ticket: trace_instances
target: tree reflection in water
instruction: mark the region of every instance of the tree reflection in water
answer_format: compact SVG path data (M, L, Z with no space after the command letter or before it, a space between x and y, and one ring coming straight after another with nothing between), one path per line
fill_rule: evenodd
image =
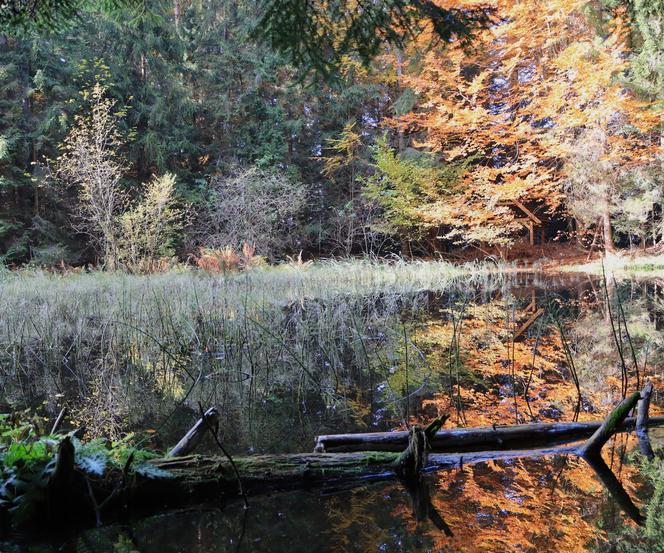
M600 419L620 400L625 382L630 393L637 388L635 358L641 379L647 376L661 389L660 370L664 357L664 303L661 283L629 282L615 286L622 312L617 344L625 350L626 382L600 282L584 277L556 280L522 274L489 286L459 286L431 292L309 298L251 311L261 325L239 320L240 310L224 318L224 331L208 335L207 351L177 335L186 325L167 329L181 344L167 355L138 340L140 333L127 334L128 350L114 350L118 371L102 382L89 367L76 367L75 387L67 388L73 373L59 376L42 368L31 375L38 389L42 377L45 391L56 386L81 413L104 414L121 426L118 432L155 426L185 398L187 380L173 363L172 356L201 376L158 439L167 445L190 423L186 408L195 416L197 403L222 405L224 440L236 452L310 450L318 433L388 429L426 423L445 411L453 415L447 426L465 426ZM577 457L561 455L485 462L425 476L426 487L407 488L397 482L329 493L295 492L253 498L245 519L239 502L211 509L172 513L85 533L71 542L73 550L160 551L398 551L582 551L605 542L607 530L628 522L589 465ZM632 458L636 440L622 433L610 440L601 455L628 495L642 508L646 497ZM128 397L146 409L122 420L122 406ZM90 385L100 393L77 394L75 390ZM661 413L655 393L651 412ZM208 323L189 321L200 329ZM655 449L661 441L653 431Z

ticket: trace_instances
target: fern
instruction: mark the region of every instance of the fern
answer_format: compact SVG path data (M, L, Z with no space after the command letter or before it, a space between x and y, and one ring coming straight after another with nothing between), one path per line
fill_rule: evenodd
M48 484L56 465L55 458L62 436L43 435L41 427L42 419L26 412L18 418L0 414L0 513L6 512L13 524L20 525L33 519L42 513L48 498L47 492ZM148 460L158 456L156 452L136 448L133 444L134 435L130 434L119 440L114 442L99 438L85 443L70 435L75 451L75 465L78 471L96 477L102 477L110 467L120 471L127 468L137 475L155 479L172 477L172 473L149 464ZM133 460L132 466L126 467L130 456Z
M79 468L85 472L95 476L103 476L107 465L108 458L106 454L101 452L99 452L92 454L83 456L77 455L76 464Z
M135 474L149 478L154 479L172 478L173 474L165 470L148 463L144 462L132 467Z

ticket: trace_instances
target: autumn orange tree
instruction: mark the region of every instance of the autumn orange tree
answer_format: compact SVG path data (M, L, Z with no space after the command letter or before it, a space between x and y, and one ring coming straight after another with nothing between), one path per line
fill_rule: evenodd
M460 242L510 244L519 227L515 214L508 206L516 199L537 212L555 211L567 197L586 204L590 196L596 196L588 224L601 222L607 251L614 249L611 228L612 205L622 174L652 162L659 148L652 132L659 123L659 113L626 89L622 80L628 68L628 36L625 23L626 15L619 9L591 13L585 0L473 1L460 2L467 8L490 7L495 15L494 24L478 34L472 50L450 43L442 49L430 49L413 63L404 77L404 84L418 97L413 111L391 120L390 125L409 136L415 146L433 152L449 163L477 156L472 169L466 173L455 195L420 207L421 222L446 229L446 236Z

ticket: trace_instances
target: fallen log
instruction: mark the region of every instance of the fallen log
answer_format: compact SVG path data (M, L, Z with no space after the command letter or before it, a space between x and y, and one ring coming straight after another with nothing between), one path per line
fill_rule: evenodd
M87 480L88 488L83 488L80 482L73 482L72 490L90 489L89 494L79 493L80 497L69 496L67 513L75 524L93 525L100 519L106 522L119 516L149 514L168 508L209 503L219 504L240 497L238 482L230 462L226 458L194 455L180 457L167 457L150 461L153 466L165 472L161 477L151 477L133 473L128 476L123 470L110 467L100 479L76 473L77 480ZM401 454L394 452L352 452L348 453L316 453L269 455L256 455L235 458L243 490L247 496L298 489L323 488L329 489L348 488L379 481L403 480L394 466ZM420 468L421 474L464 467L482 462L520 458L536 458L552 455L573 455L578 453L578 445L533 449L456 453L429 453L424 459ZM623 499L628 497L613 477L598 473L602 481L611 485L609 489L623 509L630 504ZM90 505L90 496L99 509ZM639 510L625 509L631 515ZM58 526L64 522L58 518Z
M171 507L226 501L245 494L250 495L279 490L318 487L350 487L378 480L399 479L412 488L422 474L492 460L562 454L579 456L586 460L625 512L638 522L643 521L639 511L614 475L601 459L599 452L608 438L616 432L633 428L636 421L624 418L642 396L637 392L617 406L602 423L571 423L439 431L444 419L437 419L425 429L413 428L410 443L399 442L401 433L379 433L376 440L350 442L352 446L400 445L396 451L335 452L270 455L257 455L235 458L188 455L150 460L153 470L132 470L133 454L122 467L110 465L100 474L92 474L75 464L71 439L67 437L60 443L53 472L47 483L47 494L32 493L34 522L57 523L58 528L65 524L93 524L129 513L145 514ZM422 514L441 523L424 496L414 492L410 494ZM652 426L664 423L664 417L655 417L646 421ZM547 447L531 448L541 438L549 442ZM435 451L436 447L459 448L453 453ZM561 446L556 444L562 440L576 440L576 444ZM584 444L577 442L591 431L595 432ZM463 451L481 445L486 447L483 451ZM357 440L357 435L341 435L347 439ZM197 424L199 429L206 419L203 415Z
M610 436L617 432L633 430L637 420L625 417L641 397L648 397L649 387L642 393L637 392L622 402L601 422L538 424L450 430L439 430L447 417L437 419L424 429L415 427L408 432L376 433L365 435L352 434L319 437L319 445L332 438L345 442L342 446L389 447L387 451L316 452L309 454L257 455L235 458L193 456L167 457L151 461L152 466L168 475L160 478L147 478L135 474L127 481L126 467L121 473L117 469L92 484L96 496L101 496L105 507L131 506L139 509L213 500L272 491L321 486L350 486L376 480L403 479L414 481L420 474L493 460L561 454L574 454L585 459L628 515L641 523L639 512L613 474L602 462L599 452ZM647 418L647 402L645 415L641 414L640 425L664 425L664 417ZM116 494L120 484L124 493ZM534 447L537 442L548 446ZM584 438L588 438L583 444L577 443ZM445 448L454 452L444 453ZM335 447L342 447L337 441Z
M104 504L106 513L127 507L143 511L194 503L217 502L239 496L237 481L229 461L225 458L191 455L186 457L157 459L150 462L156 468L167 471L168 476L153 478L134 475L127 481L125 491L105 503L122 480L121 470L108 470L104 477L90 481L98 502ZM360 485L370 482L400 479L393 465L400 454L389 452L353 452L349 453L314 453L271 455L256 455L234 458L241 476L242 487L248 496L278 491L323 487L332 488ZM574 453L574 447L557 447L532 450L522 450L460 454L428 454L421 469L422 474L494 460L528 457L535 458L549 455Z
M494 450L498 451L502 450L532 448L563 444L586 439L600 428L602 421L590 422L541 423L507 426L496 426L439 430L429 440L430 451L438 453ZM394 432L378 432L359 434L346 434L322 435L317 437L314 451L321 453L364 451L401 452L407 447L409 431L398 431ZM618 432L632 431L635 427L637 418L629 417L614 430ZM646 427L664 426L664 416L649 417L644 423Z

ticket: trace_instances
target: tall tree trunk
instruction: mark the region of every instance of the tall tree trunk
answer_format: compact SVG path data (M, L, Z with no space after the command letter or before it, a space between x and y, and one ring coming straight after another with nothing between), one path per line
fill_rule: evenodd
M403 65L403 51L398 47L396 54L396 59L397 63L396 68L397 81L396 82L396 97L398 98L403 92L402 87ZM404 130L400 127L398 130L398 151L402 153L405 149L405 143Z
M611 224L611 217L609 207L608 198L605 198L603 207L602 216L603 233L604 245L605 253L615 254L616 250L614 242L612 229Z
M176 33L179 37L180 33L181 11L181 7L180 0L173 0L173 9L175 28Z

